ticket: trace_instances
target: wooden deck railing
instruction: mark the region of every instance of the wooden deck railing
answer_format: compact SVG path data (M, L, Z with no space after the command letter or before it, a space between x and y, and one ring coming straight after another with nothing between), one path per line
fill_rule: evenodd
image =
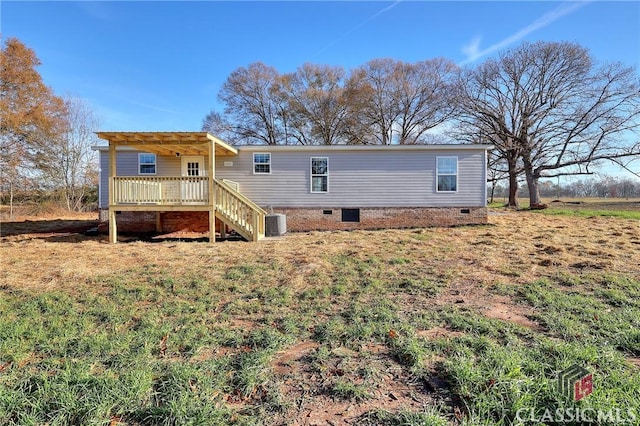
M118 205L156 205L160 206L199 205L207 206L210 202L208 177L192 177L118 176L113 178L113 204ZM248 198L242 194L230 184L216 179L214 183L215 201L215 214L249 241L257 241L265 236L265 220L266 212Z
M215 187L216 213L239 233L249 240L257 241L265 236L265 218L266 212L248 198L221 180L215 180Z
M114 196L113 200L115 204L154 204L165 205L188 204L206 204L209 202L208 185L208 178L199 176L187 177L157 177L137 176L135 177L114 177Z

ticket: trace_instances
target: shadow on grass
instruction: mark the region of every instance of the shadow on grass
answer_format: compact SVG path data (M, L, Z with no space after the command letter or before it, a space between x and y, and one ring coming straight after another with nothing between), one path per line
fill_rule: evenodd
M201 243L209 243L208 236L197 235L191 236L179 236L163 234L134 234L124 233L118 235L118 244L128 244L141 242L153 244L162 243L176 243L180 242ZM80 243L86 241L97 241L101 243L109 244L109 240L108 235L101 233L88 235L84 233L56 233L52 235L44 235L40 236L34 235L33 239L39 239L47 242L66 243ZM242 237L231 236L226 238L216 237L216 243L225 242L246 242Z
M51 220L32 220L5 222L0 222L0 237L23 236L48 242L65 243L79 243L85 241L97 241L108 243L108 234L97 231L99 220L53 219ZM177 242L209 242L208 233L191 233L183 235L176 233L125 233L119 233L118 239L119 243L145 242L150 243ZM216 236L216 242L237 241L245 241L240 235L231 234L224 238Z
M178 242L190 242L209 243L209 238L208 233L200 235L180 235L160 233L146 233L142 234L123 234L119 236L118 241L120 243L127 243L140 242L155 243ZM245 242L246 240L240 236L231 235L224 238L216 235L216 243L230 241L241 242Z
M0 223L0 236L4 237L9 236L32 234L70 233L83 233L90 229L98 226L98 220L78 220L54 219L52 220L37 220L33 221L29 220L10 222L12 221Z

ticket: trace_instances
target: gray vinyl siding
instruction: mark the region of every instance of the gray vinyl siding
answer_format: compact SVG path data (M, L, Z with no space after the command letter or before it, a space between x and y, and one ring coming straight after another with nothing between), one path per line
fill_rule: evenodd
M258 151L238 147L238 156L217 157L216 162L216 178L238 182L240 191L262 207L353 208L380 207L472 207L485 205L486 165L484 149L473 150L449 148L425 150L401 151L330 150L307 151L269 150L267 146ZM458 158L458 172L457 193L437 193L436 188L436 159L440 156L454 156ZM311 193L310 182L310 161L311 157L327 157L329 162L328 193ZM117 156L117 176L138 176L138 151L118 151ZM181 176L181 158L157 155L156 176ZM100 207L108 207L108 196L109 156L108 151L100 151ZM253 174L253 152L271 152L271 174Z
M309 207L313 208L334 207L352 208L365 207L434 207L485 206L485 157L484 150L473 151L465 150L398 151L394 152L374 151L320 151L313 152L271 151L271 174L253 174L253 152L240 148L238 157L217 160L215 176L238 182L242 193L264 208L274 207ZM458 191L454 193L436 193L436 160L437 156L458 156ZM310 157L327 157L329 161L328 193L310 193ZM225 166L223 161L233 161L233 166ZM270 152L265 148L262 152Z
M139 176L138 163L138 154L144 151L118 151L116 160L117 164L116 176ZM156 155L156 175L139 175L142 176L181 176L181 159L177 157L164 156ZM108 207L108 189L109 167L109 151L100 151L100 196L99 207L104 208Z

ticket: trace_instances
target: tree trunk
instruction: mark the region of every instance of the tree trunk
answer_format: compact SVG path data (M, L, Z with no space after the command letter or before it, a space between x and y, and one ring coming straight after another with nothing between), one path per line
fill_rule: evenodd
M528 187L530 204L530 209L539 209L544 207L541 201L539 189L539 177L534 173L533 166L529 160L523 158L523 160L525 175Z
M505 207L518 207L518 198L517 200L518 185L517 176L518 178L517 167L517 156L513 155L509 155L507 158L508 167L509 183L509 196L508 201Z
M9 219L12 220L14 219L14 202L13 204L14 196L14 190L13 183L11 180L9 183L9 187L10 195L9 200L10 208Z
M495 191L497 184L497 180L495 180L491 182L490 197L489 203L491 204L494 203L494 197Z

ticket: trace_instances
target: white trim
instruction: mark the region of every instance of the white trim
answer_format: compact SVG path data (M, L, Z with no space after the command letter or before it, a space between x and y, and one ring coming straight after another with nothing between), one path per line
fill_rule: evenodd
M211 134L207 133L206 137L215 143L213 144L216 145L230 152L234 155L238 154L237 148L236 148L222 140ZM215 151L215 146L214 149Z
M240 186L239 182L223 178L222 180L223 182L224 183L233 188L234 190L239 191L240 191Z
M181 157L181 176L186 177L188 172L187 168L188 166L188 162L199 162L199 176L206 176L205 157L203 156L198 156L186 155Z
M103 189L102 180L102 173L103 173L101 165L101 160L102 160L100 155L98 155L98 166L99 166L98 170L99 174L98 181L98 208L101 209L102 207L102 193ZM107 176L107 180L108 182L108 178Z
M116 146L116 151L141 151L140 149L132 146ZM104 152L108 152L109 150L109 146L107 145L94 145L96 146L91 146L91 149L95 151Z
M139 152L138 155L138 175L145 175L143 176L152 175L156 175L157 173L158 162L157 159L157 154L153 153L145 152ZM152 173L142 173L141 170L141 165L143 165L141 162L141 156L144 155L153 155L154 159L153 165L154 167L154 172ZM151 165L151 163L144 163L144 165Z
M456 150L471 151L477 151L493 149L493 145L485 144L426 144L422 145L270 145L268 149L272 152L285 151L320 152L327 153L337 151L433 151L452 151ZM236 145L235 148L239 151L260 152L265 150L265 145Z
M488 201L487 194L488 190L487 185L488 169L487 171L488 165L488 152L486 151L484 152L483 177L482 187L483 189L483 203L486 207L488 205Z
M309 173L310 181L309 179L310 187L310 194L325 194L329 193L329 157L319 156L317 157L310 157L309 166ZM322 159L326 160L326 174L312 174L313 166L313 159ZM326 191L313 191L313 177L326 177Z
M254 152L252 156L252 164L253 174L256 175L268 175L272 173L272 157L270 152ZM269 159L268 163L256 163L256 155L267 155ZM266 165L264 164L268 164L269 168L269 172L257 172L256 169L256 165Z
M459 185L459 160L458 156L436 156L436 170L435 189L437 193L457 193ZM456 181L455 190L451 191L442 191L438 189L438 179L440 175L439 170L439 159L455 159L456 163L456 171L455 175L451 174L442 174L442 176L456 176Z
M272 145L268 148L270 152L287 151L309 151L314 152L319 151L323 152L340 151L445 151L460 150L467 151L490 150L495 147L489 144L427 144L423 145ZM231 147L237 151L260 152L265 150L265 145L236 145ZM115 150L120 151L130 150L139 152L139 148L131 146L117 146ZM96 145L91 147L94 151L108 151L108 145Z

